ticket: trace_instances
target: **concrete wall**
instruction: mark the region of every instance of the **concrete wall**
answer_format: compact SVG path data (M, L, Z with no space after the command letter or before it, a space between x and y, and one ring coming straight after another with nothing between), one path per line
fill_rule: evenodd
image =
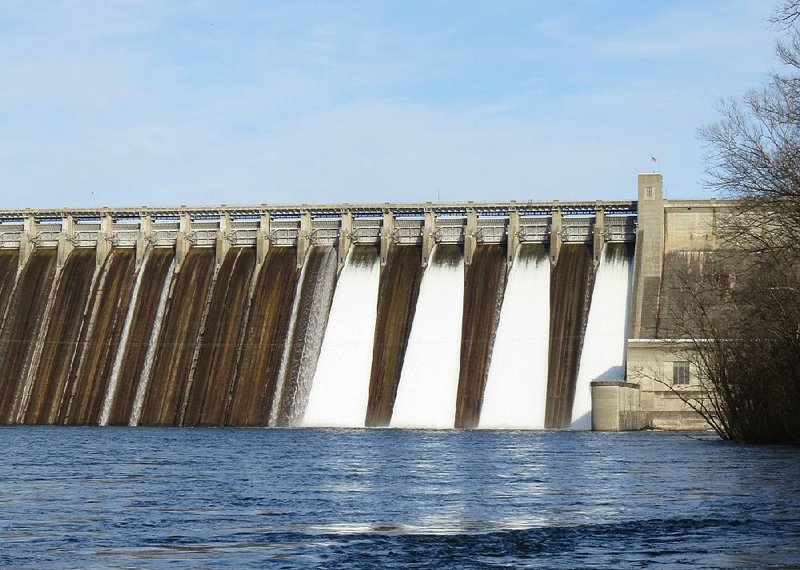
M717 234L718 222L731 212L734 202L717 200L691 200L671 201L664 198L662 176L658 174L641 174L638 179L638 217L626 363L626 382L639 385L638 419L645 418L649 427L660 429L709 429L707 423L684 401L703 397L696 368L690 364L690 385L673 385L673 367L675 362L691 361L690 343L663 336L663 322L679 307L670 306L680 302L680 297L671 293L669 267L665 267L665 259L676 254L707 254L725 246ZM639 429L636 416L632 422L635 429ZM610 398L600 390L597 397Z
M686 401L694 401L704 397L698 370L692 361L692 343L687 341L655 339L629 340L628 347L627 381L640 385L639 410L648 416L650 427L657 429L680 430L699 430L710 429L706 422ZM673 369L677 363L689 363L689 384L675 384Z

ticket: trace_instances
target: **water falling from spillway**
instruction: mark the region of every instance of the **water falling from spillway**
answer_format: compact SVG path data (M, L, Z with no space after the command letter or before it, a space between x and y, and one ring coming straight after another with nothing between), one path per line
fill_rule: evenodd
M119 343L116 352L103 403L102 409L99 420L99 425L104 426L108 424L117 390L120 374L122 367L135 311L147 265L147 262L150 256L148 251L145 255L137 274L130 301L127 309Z
M368 400L380 272L378 253L375 247L363 246L354 246L349 254L336 287L319 359L309 395L308 403L302 422L305 426L345 427L364 427Z
M258 275L252 296L239 364L226 425L259 425L264 426L268 424L280 368L281 359L288 334L294 294L299 272L296 266L296 248L273 247L268 250Z
M161 320L156 324L159 306L162 306L161 318L167 301L164 293L169 291L169 285L174 267L174 251L166 248L153 248L145 255L146 261L140 268L141 282L137 299L130 302L131 319L128 337L124 343L120 342L115 358L121 357L121 366L116 388L107 422L108 425L129 425L132 416L137 390L141 386L142 372L146 365L149 352L160 329Z
M606 244L597 272L583 345L572 413L571 428L576 429L591 429L591 392L590 383L594 380L624 380L628 314L632 272L631 255L627 244Z
M142 370L134 397L133 405L128 425L134 426L138 425L141 417L145 396L150 379L154 357L169 298L169 292L176 263L176 258L172 257L171 262L164 278L153 323Z
M550 263L544 245L521 245L509 274L483 401L479 427L484 428L541 429L545 427L545 414L547 390L550 296Z
M460 246L436 245L431 256L431 261L423 277L413 324L395 401L391 423L392 427L423 428L450 428L454 427L459 374L461 334L464 288L464 264Z
M270 418L270 425L289 426L298 426L304 415L312 380L316 369L336 283L337 269L337 251L331 247L312 247L308 252L296 293L289 328L289 334L282 359L280 372Z

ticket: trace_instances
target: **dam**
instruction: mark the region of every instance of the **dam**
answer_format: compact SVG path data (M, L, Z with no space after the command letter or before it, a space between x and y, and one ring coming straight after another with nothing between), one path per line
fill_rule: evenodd
M593 390L625 390L637 385L625 381L629 347L648 312L654 268L651 257L662 258L665 219L660 174L640 176L639 201L456 203L215 207L0 210L0 423L82 425L469 428L591 428ZM643 225L641 202L655 187L659 206Z

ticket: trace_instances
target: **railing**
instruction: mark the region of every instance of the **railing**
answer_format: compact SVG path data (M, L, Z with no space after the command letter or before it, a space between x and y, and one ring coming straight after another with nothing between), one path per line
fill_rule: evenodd
M608 242L626 242L635 240L637 223L635 216L609 216L605 218L604 237Z
M435 228L432 234L433 238L436 243L451 244L463 243L465 225L465 220L461 218L441 218L437 220Z
M353 220L352 231L350 237L353 243L364 245L372 245L380 242L382 221L380 218L367 218L365 219L357 219Z
M115 246L124 247L134 247L137 243L139 232L137 229L119 229L115 228L112 234L112 242Z
M47 224L37 224L35 233L32 240L37 247L55 247L58 245L59 235L62 233L61 224L57 223L49 223Z
M3 223L5 224L0 224L0 248L18 248L24 228L23 224Z
M294 246L297 241L299 233L299 222L291 221L272 221L270 229L269 241L271 245L279 247L285 247Z
M522 243L548 243L556 228L558 239L566 243L591 243L595 236L595 213L603 212L602 238L612 242L635 241L636 225L635 202L613 202L537 203L509 202L504 203L412 204L270 207L266 206L235 208L148 208L134 209L13 211L0 209L0 247L17 247L26 234L36 247L56 247L66 228L69 242L78 247L92 247L105 232L114 246L134 247L142 237L154 246L167 247L175 244L183 226L186 240L193 246L212 247L220 237L237 246L255 246L260 238L262 226L266 231L265 239L274 247L297 246L300 237L308 238L306 244L335 246L343 233L354 244L379 244L387 222L391 241L403 245L421 244L427 227L434 243L461 244L468 231L481 244L502 244L512 237Z
M560 233L562 239L564 243L590 243L593 239L594 219L586 217L564 217L562 220L562 227Z
M335 220L314 220L312 226L312 230L309 237L312 244L322 246L333 246L338 242L339 236L339 221L334 219Z
M306 213L314 217L335 217L347 212L355 216L379 216L389 211L399 216L423 216L427 212L438 215L452 215L465 217L471 210L479 215L507 217L511 212L517 212L522 216L548 214L554 211L560 211L566 214L591 214L601 209L608 214L634 214L636 210L636 201L593 201L557 202L510 201L506 202L403 203L366 204L298 205L208 206L188 207L69 208L32 210L28 209L0 209L0 221L20 221L28 217L56 220L70 216L77 221L84 219L98 220L107 216L116 221L147 216L155 220L172 219L184 215L194 220L216 218L226 215L232 219L241 218L255 219L261 216L297 218Z
M550 239L550 220L546 217L541 216L537 217L520 218L519 239L521 243L547 243Z
M479 243L490 244L497 244L501 243L505 240L507 231L506 226L507 219L501 218L478 219L478 226L475 237Z
M396 219L394 224L393 237L394 243L405 245L414 245L422 243L422 237L424 224L423 220Z

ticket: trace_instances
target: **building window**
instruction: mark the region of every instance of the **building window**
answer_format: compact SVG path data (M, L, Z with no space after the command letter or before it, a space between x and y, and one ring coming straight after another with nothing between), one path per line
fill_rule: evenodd
M673 363L673 385L688 385L690 382L690 365L688 361L677 361Z
M646 199L651 200L649 199L654 199L654 187L650 186L645 188L645 195Z

